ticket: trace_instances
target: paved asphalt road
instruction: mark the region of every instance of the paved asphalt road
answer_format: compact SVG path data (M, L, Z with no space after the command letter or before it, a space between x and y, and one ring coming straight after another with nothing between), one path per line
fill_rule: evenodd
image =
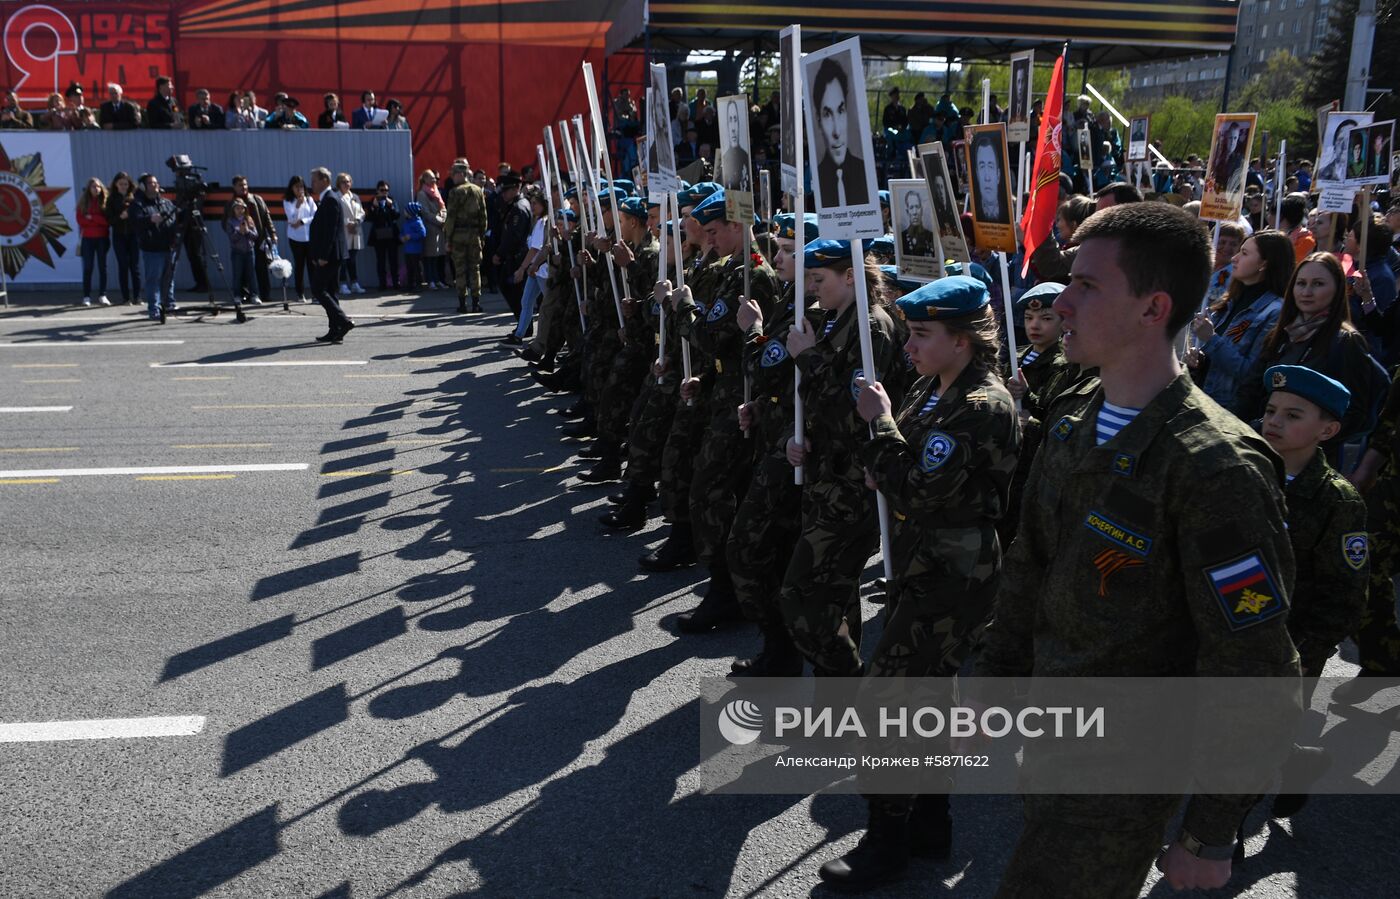
M757 641L749 631L678 639L670 620L694 604L695 573L641 577L634 559L662 534L659 518L641 536L607 537L595 523L608 491L571 480L581 463L558 437L555 405L499 343L506 316L456 317L447 294L352 298L361 326L342 347L313 344L325 321L315 306L306 318L261 311L246 326L220 319L150 324L131 308L73 309L36 296L0 316L0 344L0 362L0 407L73 406L70 412L0 413L0 646L0 722L203 715L198 735L0 744L0 897L551 897L807 896L817 886L816 866L853 845L864 808L856 796L706 796L695 789L699 726L695 680L721 674ZM1323 796L1291 824L1250 817L1249 859L1222 895L1356 897L1392 896L1400 864L1400 802ZM1018 803L1011 797L958 797L955 859L915 865L907 883L875 896L990 896L1018 829ZM14 476L21 469L305 463L306 469L190 475ZM153 367L153 363L329 361L364 365Z

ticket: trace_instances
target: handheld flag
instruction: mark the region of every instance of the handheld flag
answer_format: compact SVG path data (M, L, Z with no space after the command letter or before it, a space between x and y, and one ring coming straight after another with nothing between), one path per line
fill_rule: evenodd
M1030 198L1020 223L1025 250L1022 271L1023 278L1029 269L1032 253L1049 237L1058 206L1063 132L1062 128L1066 56L1063 52L1055 65L1049 85L1032 175Z

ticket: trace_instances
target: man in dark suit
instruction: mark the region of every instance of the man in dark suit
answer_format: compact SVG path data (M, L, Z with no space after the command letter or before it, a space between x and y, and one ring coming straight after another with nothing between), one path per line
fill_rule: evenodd
M851 144L850 114L848 109L849 81L846 71L833 59L829 58L821 62L813 81L814 88L812 98L816 103L816 118L826 146L817 167L823 209L867 205L870 201L865 163L855 152Z
M330 171L324 167L318 167L311 172L311 190L318 198L318 207L310 226L308 257L311 264L312 288L317 301L326 311L329 327L328 333L315 339L320 342L339 344L355 325L341 308L336 295L339 271L342 263L349 255L344 223L343 206L331 192L332 178Z

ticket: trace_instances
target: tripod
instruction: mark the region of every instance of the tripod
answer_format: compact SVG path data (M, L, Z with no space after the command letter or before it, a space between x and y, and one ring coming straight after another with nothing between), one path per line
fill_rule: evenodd
M216 272L219 280L219 289L228 291L233 304L236 322L240 324L245 323L249 318L243 311L240 297L228 286L222 261L218 253L211 248L208 231L201 212L190 209L185 229L197 229L200 235L200 253L207 272ZM192 307L187 311L198 312L205 312L212 317L217 317L223 309L216 300L216 291L213 277L208 279L208 305L199 307ZM178 263L180 253L184 246L182 239L177 245L173 265ZM160 320L163 325L166 319L163 305L160 311Z

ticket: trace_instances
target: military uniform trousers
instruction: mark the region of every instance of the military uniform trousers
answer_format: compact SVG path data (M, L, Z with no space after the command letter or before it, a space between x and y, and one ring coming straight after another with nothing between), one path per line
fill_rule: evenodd
M708 414L707 396L700 395L690 405L678 398L662 452L659 488L663 513L673 524L687 524L691 523L690 504L690 488L694 476L695 458L700 447Z
M729 402L723 394L711 398L711 412L695 462L689 495L694 544L698 561L711 567L728 565L725 548L740 498L747 488L752 468L754 451L753 441L740 430L737 419L737 402Z
M626 479L635 488L654 487L660 479L663 467L662 458L678 403L677 387L673 376L667 375L667 383L660 383L648 372L637 400L628 434L628 451Z
M601 408L602 396L612 370L613 361L622 350L613 319L609 317L598 323L590 321L590 327L584 338L583 382L585 399L590 407L595 411Z
M619 445L627 438L632 411L639 394L651 359L637 347L623 344L611 359L597 409L597 424L600 438Z
M535 339L529 345L541 356L551 356L557 353L564 344L566 329L566 317L572 312L577 325L577 312L573 301L572 288L568 282L562 284L555 279L550 279L541 298Z
M879 530L873 493L865 492L866 501L859 508L851 508L848 499L852 492L848 484L814 483L804 487L802 499L802 529L784 575L779 597L784 621L797 647L819 673L837 676L857 676L862 672L859 651L860 608L859 581L868 561L879 545ZM847 631L840 629L844 621Z
M458 296L466 296L469 292L472 297L481 297L481 258L482 242L481 235L473 231L454 231L450 241L451 257Z
M800 528L802 488L794 484L793 469L783 454L769 451L756 462L747 491L739 503L726 548L730 573L744 616L762 626L783 624L778 600L783 574L792 555Z
M1366 495L1368 525L1370 536L1370 578L1368 598L1355 637L1359 653L1359 661L1363 672L1385 676L1400 676L1400 629L1397 625L1395 575L1400 572L1400 476L1381 478Z

